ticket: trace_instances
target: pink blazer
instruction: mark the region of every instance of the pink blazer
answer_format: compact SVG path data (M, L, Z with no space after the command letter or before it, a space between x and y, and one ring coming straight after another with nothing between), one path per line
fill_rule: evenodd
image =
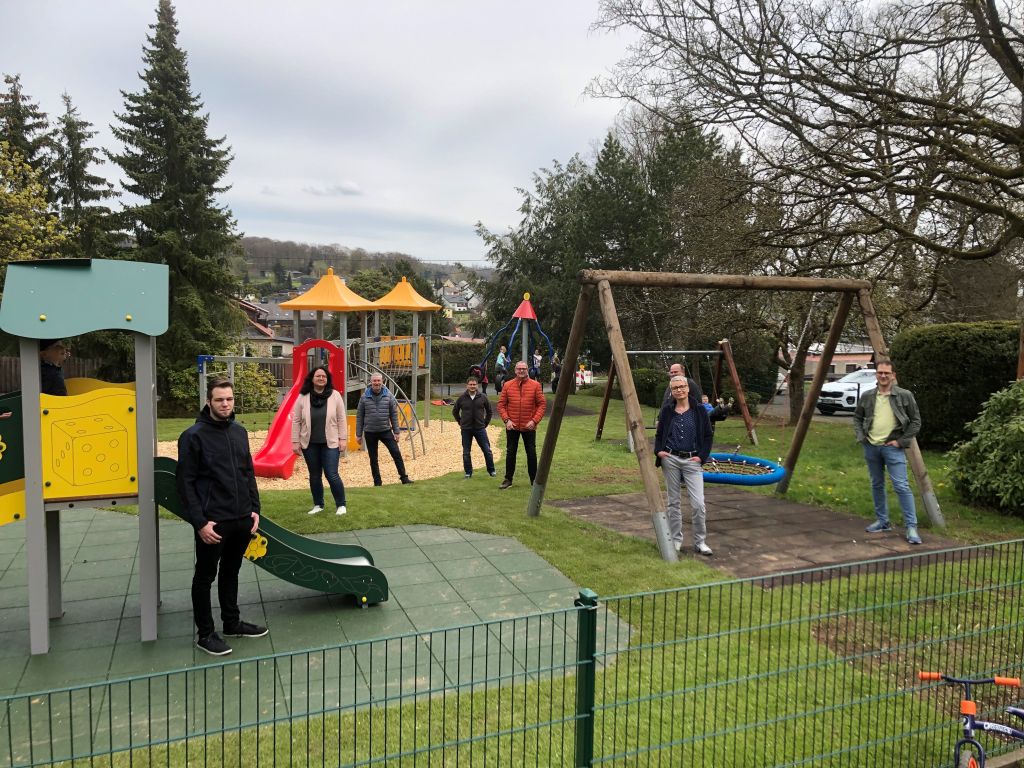
M340 393L336 390L331 393L327 403L326 434L328 448L340 448L344 452L347 447L348 439L348 429L344 399ZM310 395L299 395L294 407L292 422L291 441L293 448L297 446L303 449L308 447L311 435L310 412Z

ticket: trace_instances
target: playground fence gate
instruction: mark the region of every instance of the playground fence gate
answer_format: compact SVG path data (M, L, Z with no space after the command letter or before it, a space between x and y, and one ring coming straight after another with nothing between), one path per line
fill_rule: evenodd
M0 699L0 765L250 765L681 766L946 766L956 725L954 691L929 690L915 679L917 669L934 669L963 675L1020 674L1024 651L1023 602L1024 540L598 600L588 589L563 610L258 658L246 658L164 673ZM998 714L997 699L981 699L979 714Z

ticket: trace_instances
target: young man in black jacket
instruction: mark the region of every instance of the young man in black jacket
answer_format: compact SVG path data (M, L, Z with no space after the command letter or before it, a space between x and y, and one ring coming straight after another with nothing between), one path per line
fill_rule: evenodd
M224 635L238 637L260 637L269 633L265 627L241 621L238 605L238 575L245 550L259 525L260 503L246 429L234 421L233 385L225 378L214 378L207 385L207 403L192 426L181 434L178 443L177 489L185 511L195 530L195 570L191 589L194 617L198 633L197 647L209 654L219 656L231 653L232 648L215 632L210 595L211 586L219 571L218 592Z
M471 449L474 438L484 455L487 472L492 477L496 476L493 456L486 429L493 415L492 407L486 395L478 391L478 380L471 375L467 381L467 389L456 401L453 407L453 416L460 426L462 438L464 473L466 480L472 477L473 467L471 457Z

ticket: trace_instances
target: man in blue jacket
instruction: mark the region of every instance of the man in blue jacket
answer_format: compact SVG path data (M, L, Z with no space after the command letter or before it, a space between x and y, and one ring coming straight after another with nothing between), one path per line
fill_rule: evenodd
M679 373L670 379L670 391L674 400L664 405L659 414L655 442L656 464L661 466L666 481L667 501L667 512L670 534L676 551L681 551L683 544L681 500L682 486L686 487L692 512L692 523L695 553L712 557L713 552L706 542L706 513L704 494L702 465L709 457L712 445L712 432L708 414L691 390L686 377Z
M193 425L183 432L178 441L177 489L185 513L195 530L195 568L191 593L198 638L196 646L210 655L221 656L231 653L232 649L215 631L210 594L212 583L216 577L224 635L236 637L262 637L268 633L268 628L240 620L238 602L238 573L251 536L259 526L260 502L246 430L234 421L233 385L227 378L213 378L207 384L207 402Z
M378 443L383 443L389 452L394 462L402 484L409 484L413 482L408 476L397 441L400 429L397 400L383 384L382 374L372 374L370 386L366 389L357 406L356 433L357 442L362 446L364 440L370 463L372 477L375 486L382 486L378 460Z

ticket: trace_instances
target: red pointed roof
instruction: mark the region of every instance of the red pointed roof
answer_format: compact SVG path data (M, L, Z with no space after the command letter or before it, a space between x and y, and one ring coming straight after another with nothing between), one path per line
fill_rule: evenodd
M524 295L523 300L513 314L513 318L517 318L537 321L537 316L533 307L530 301L530 295L527 291Z

